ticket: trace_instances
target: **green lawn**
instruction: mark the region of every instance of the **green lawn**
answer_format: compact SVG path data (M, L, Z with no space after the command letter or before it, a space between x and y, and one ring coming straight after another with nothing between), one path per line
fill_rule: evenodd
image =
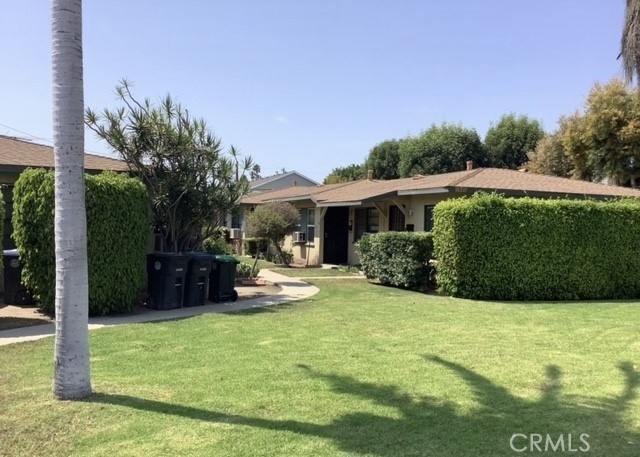
M263 310L97 330L91 333L94 397L87 402L57 402L51 397L52 339L0 348L0 455L7 456L383 456L504 456L545 454L511 452L508 440L516 433L572 437L573 449L581 445L578 436L586 432L591 451L555 454L623 457L640 455L640 302L511 304L478 302L430 296L374 285L361 280L316 281L322 292L307 301Z
M289 277L300 277L309 278L324 277L347 276L359 276L358 273L344 271L339 269L306 268L271 268L272 271Z

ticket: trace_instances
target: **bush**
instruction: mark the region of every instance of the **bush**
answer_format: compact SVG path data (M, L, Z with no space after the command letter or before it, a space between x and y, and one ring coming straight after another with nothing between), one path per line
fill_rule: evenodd
M126 312L132 309L144 280L149 233L149 202L146 188L139 180L110 172L95 176L85 175L86 189L87 228L89 286L89 314L94 315L103 315L114 312ZM22 173L14 188L13 236L23 263L23 281L33 292L41 309L51 314L55 309L54 188L54 177L52 172L39 169L29 169Z
M367 278L372 279L377 279L384 284L421 290L426 289L429 280L430 270L428 263L432 256L433 246L431 232L382 232L376 234L366 235L357 243L357 250L359 254L361 267Z
M245 238L243 241L244 250L244 254L254 257L257 253L259 248L261 252L265 249L266 242L255 238Z
M215 235L205 239L203 245L204 251L210 254L215 255L227 255L233 253L231 248L227 242L224 237Z
M448 200L437 205L434 214L435 223L434 234L435 253L438 263L438 284L441 292L461 297L480 299L525 300L640 298L640 258L635 250L640 244L640 202L628 200L606 202L562 200L544 200L529 198L505 198L492 194L478 194L471 198Z
M237 266L236 271L236 276L239 278L249 278L251 277L252 265L244 262L240 262ZM259 274L260 270L260 269L256 267L255 277Z

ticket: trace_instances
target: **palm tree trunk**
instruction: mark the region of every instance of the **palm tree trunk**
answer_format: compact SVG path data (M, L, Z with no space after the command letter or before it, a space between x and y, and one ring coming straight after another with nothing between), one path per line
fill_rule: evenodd
M85 397L91 394L88 333L88 291L86 219L84 177L84 122L82 32L82 0L53 0L52 7L53 120L55 167L55 224L56 289L55 298L56 321L53 393L59 399L73 399Z

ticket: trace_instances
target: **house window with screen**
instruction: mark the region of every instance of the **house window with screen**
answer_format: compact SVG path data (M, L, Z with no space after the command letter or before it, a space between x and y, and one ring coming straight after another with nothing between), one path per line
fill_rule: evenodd
M232 214L231 224L231 228L241 228L241 222L242 224L241 215L239 211L238 211Z
M427 231L431 231L433 228L434 223L433 222L433 212L435 205L425 205L424 210L424 230Z
M296 230L301 232L305 232L306 234L307 243L313 244L315 235L315 208L302 208L299 210L300 216L300 221L298 225Z
M359 240L365 233L377 233L379 230L379 214L377 208L362 208L355 210L355 223L354 242Z
M315 208L308 208L307 211L308 212L307 219L307 242L313 244L315 236Z
M394 205L389 208L389 231L405 231L405 215L398 207Z

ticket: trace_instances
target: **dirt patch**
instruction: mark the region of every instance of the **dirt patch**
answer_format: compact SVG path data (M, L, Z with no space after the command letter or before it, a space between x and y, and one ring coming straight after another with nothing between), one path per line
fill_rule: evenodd
M251 285L236 285L235 289L238 293L238 300L240 301L260 297L274 295L278 293L282 290L281 287L267 282L267 285L259 285L255 286Z
M12 305L6 305L0 309L0 331L16 328L47 324L53 321L52 318L39 312L37 308L31 307L24 307Z

